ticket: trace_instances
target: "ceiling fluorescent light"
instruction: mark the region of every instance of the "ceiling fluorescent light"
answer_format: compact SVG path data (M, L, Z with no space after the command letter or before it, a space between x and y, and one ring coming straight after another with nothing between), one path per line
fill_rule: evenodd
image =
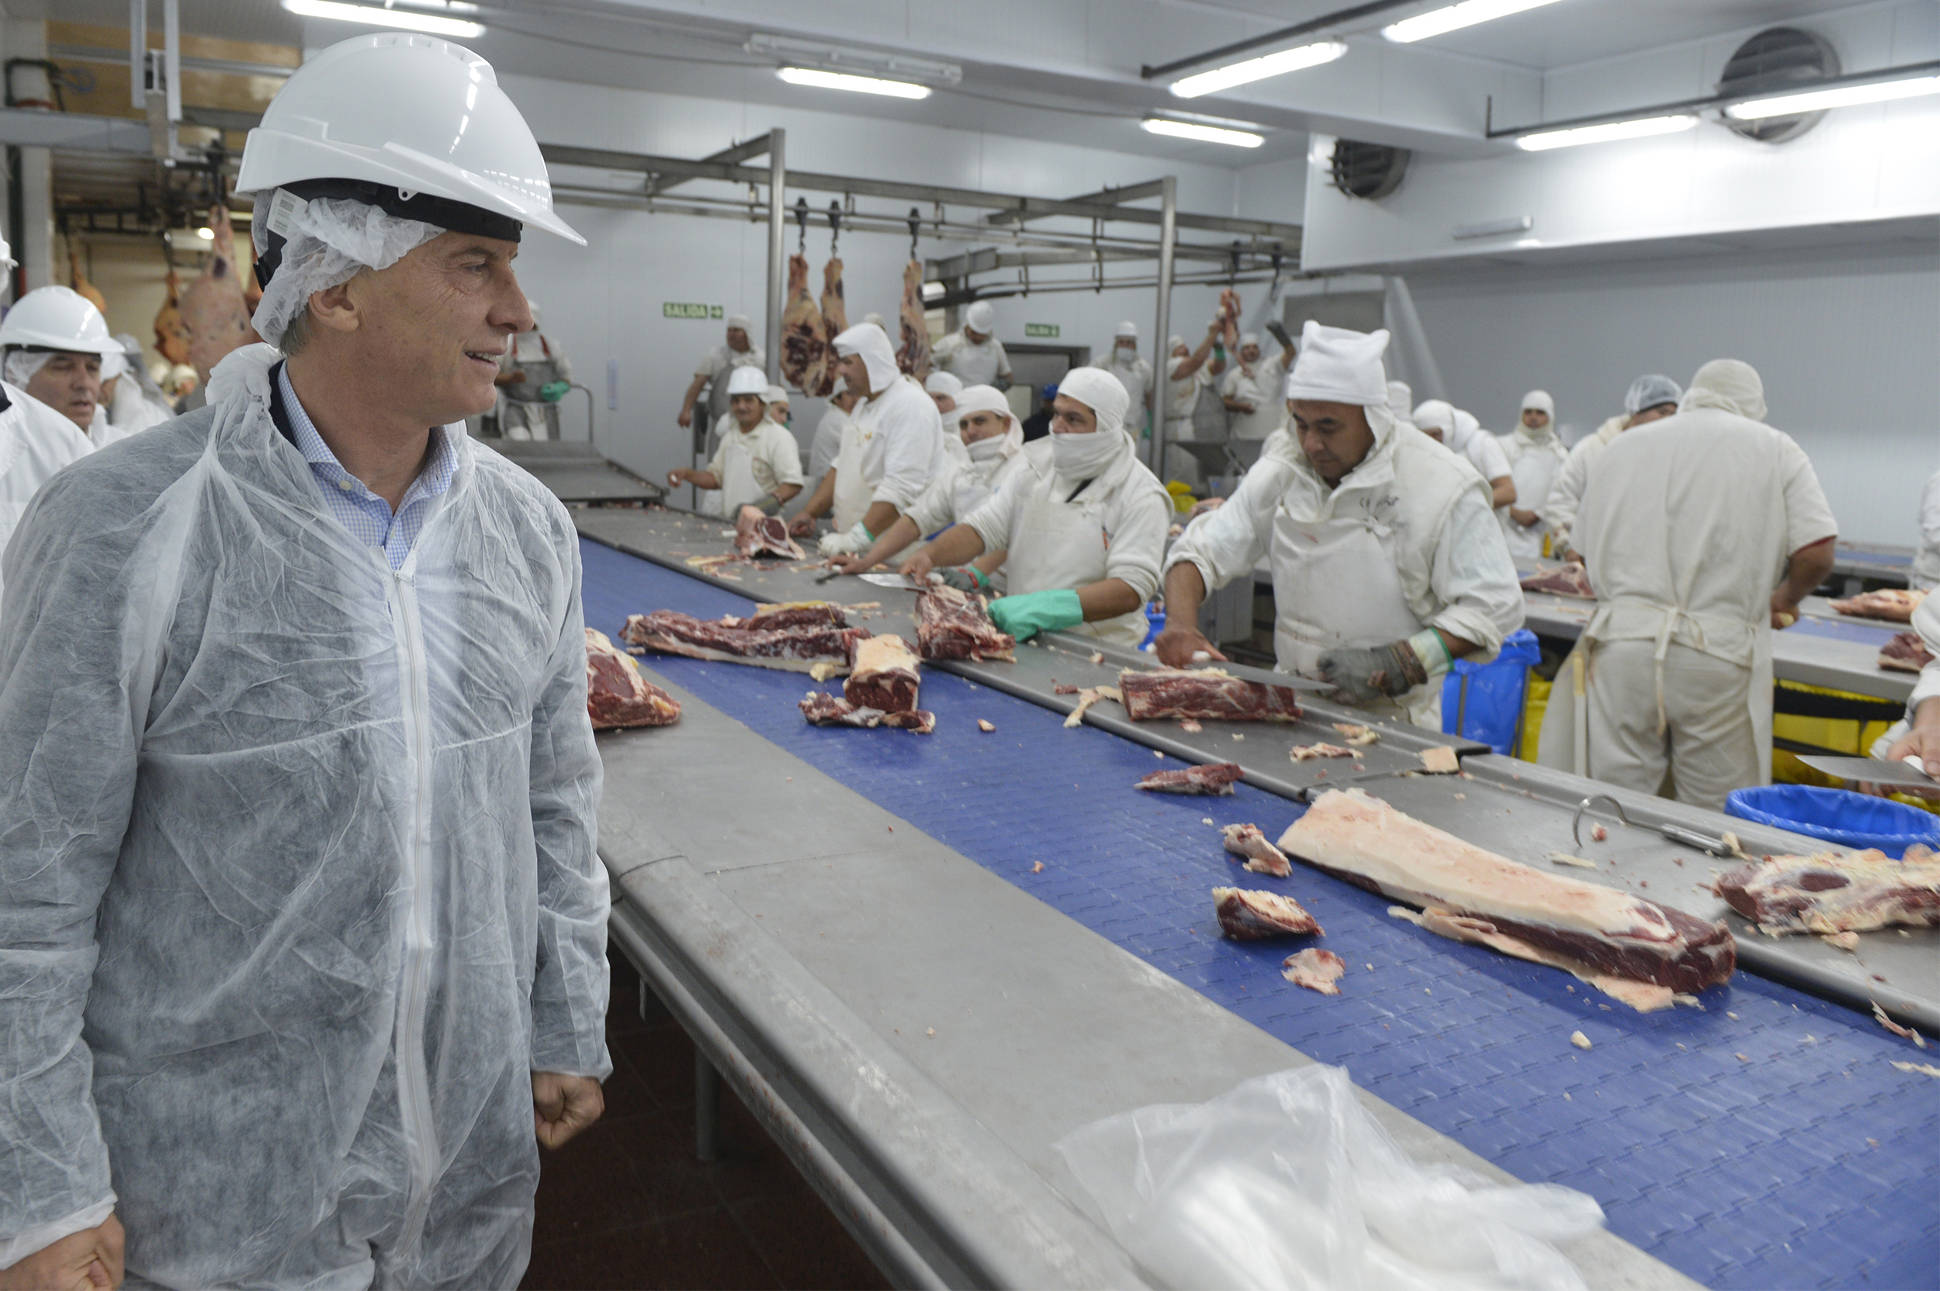
M1924 76L1813 90L1806 90L1752 99L1727 106L1724 114L1735 119L1750 120L1792 115L1940 93L1940 76Z
M1264 136L1256 132L1161 118L1147 117L1140 123L1147 132L1159 135L1247 148L1258 148L1264 143Z
M777 78L792 85L839 90L916 100L928 98L932 92L930 87L914 83L803 67L787 66L777 70Z
M305 17L414 30L455 38L475 38L486 30L481 23L403 8L385 8L327 0L282 0L282 6L286 11Z
M1399 43L1410 43L1442 35L1456 30L1502 18L1557 2L1557 0L1465 0L1383 27L1382 35L1389 40Z
M1192 98L1335 61L1347 53L1347 45L1340 41L1324 41L1308 44L1189 75L1171 84L1170 92L1177 97Z
M1538 131L1517 136L1515 142L1519 148L1530 151L1541 151L1590 144L1665 135L1693 128L1698 124L1698 117L1690 114L1673 114L1546 131Z

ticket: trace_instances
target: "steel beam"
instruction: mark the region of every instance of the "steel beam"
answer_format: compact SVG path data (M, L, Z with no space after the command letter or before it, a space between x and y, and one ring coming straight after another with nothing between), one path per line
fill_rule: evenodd
M782 320L785 304L785 250L786 216L783 200L786 179L785 156L785 130L776 128L769 133L763 145L769 159L768 182L768 249L765 336L768 380L773 386L781 383L780 371Z
M1149 352L1152 356L1151 417L1151 470L1163 481L1170 357L1165 347L1169 329L1172 290L1175 266L1174 253L1177 183L1176 177L1166 176L1162 182L1156 322Z
M769 153L769 135L763 135L719 151L701 159L704 163L728 165L736 164ZM667 191L695 177L687 176L663 180L657 177L650 179L646 186L646 195L651 196Z
M1162 190L1162 181L1154 180L1140 184L1117 188L1107 187L1096 192L1069 199L1074 202L1090 203L1101 202L1116 206L1133 201L1159 197ZM986 215L986 222L993 224L1022 223L1036 216L1025 211L1005 210Z

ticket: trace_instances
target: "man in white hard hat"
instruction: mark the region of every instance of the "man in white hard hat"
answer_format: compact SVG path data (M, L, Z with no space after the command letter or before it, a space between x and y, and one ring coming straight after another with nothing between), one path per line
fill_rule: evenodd
M704 387L709 391L709 403L706 412L707 424L712 425L728 412L728 376L735 368L750 367L765 371L765 352L751 342L751 321L748 315L739 312L727 315L724 343L714 347L703 356L684 395L676 423L683 429L691 428L697 402Z
M498 419L501 435L511 440L556 439L561 437L559 404L571 387L571 366L561 347L541 331L539 306L528 302L534 325L516 336L501 363L501 373L497 380L500 395Z
M1165 577L1166 628L1155 643L1160 662L1186 668L1223 655L1197 630L1198 611L1208 592L1237 578L1251 579L1259 560L1270 559L1277 613L1274 634L1277 668L1335 683L1335 698L1439 731L1441 679L1459 656L1492 654L1523 619L1523 597L1485 486L1469 463L1424 435L1399 433L1390 411L1382 357L1389 339L1386 330L1365 334L1307 321L1286 387L1292 435L1265 450L1226 504L1193 520L1171 549Z
M737 368L729 379L731 429L724 436L706 469L675 468L666 476L670 487L686 483L711 492L703 507L703 514L726 518L736 517L743 506L755 506L765 514L777 514L783 505L801 491L802 483L798 448L792 435L768 416L769 387L765 377L757 368Z
M1556 429L1554 398L1544 390L1531 390L1524 395L1517 425L1511 433L1497 438L1509 466L1517 499L1499 512L1512 556L1531 561L1543 555L1546 529L1541 512L1554 480L1568 456Z
M0 351L4 351L4 379L71 420L97 449L123 436L111 426L104 410L102 366L121 351L99 310L80 294L65 286L47 286L25 293L0 320Z
M1140 434L1149 433L1149 418L1151 407L1152 370L1149 362L1138 354L1138 329L1134 321L1124 320L1117 324L1107 360L1099 365L1119 378L1130 394L1133 408L1140 412L1131 419Z
M1569 538L1587 483L1601 454L1623 431L1674 415L1684 390L1670 377L1660 374L1646 374L1633 381L1625 393L1624 412L1606 419L1598 429L1571 448L1542 505L1541 514L1551 534L1551 554L1580 560L1580 555L1572 550Z
M1227 370L1220 381L1219 392L1229 416L1229 443L1235 456L1245 465L1257 459L1265 439L1284 424L1287 416L1282 391L1286 373L1295 356L1290 339L1271 355L1264 353L1258 333L1247 332L1239 337L1238 362Z
M956 376L963 385L993 385L1001 391L1011 384L1012 370L1004 345L994 336L995 316L993 305L986 301L976 301L966 309L962 327L938 340L932 349L932 365Z
M462 421L491 407L500 354L532 321L510 265L524 228L582 241L554 212L538 143L482 58L429 35L360 35L317 53L291 75L249 135L236 187L255 196L260 345L233 350L213 372L206 407L87 457L42 488L8 549L0 624L0 819L34 827L0 830L0 1136L0 1269L20 1285L113 1284L126 1271L138 1285L515 1287L529 1257L539 1143L558 1145L601 1113L608 884L593 843L601 769L588 718L577 537L566 509L528 474L463 436Z

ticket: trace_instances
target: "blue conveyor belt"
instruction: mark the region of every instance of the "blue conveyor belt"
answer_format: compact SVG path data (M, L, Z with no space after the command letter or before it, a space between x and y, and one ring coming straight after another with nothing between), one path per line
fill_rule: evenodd
M1850 1010L1745 974L1703 996L1703 1008L1642 1015L1608 1003L1564 974L1444 940L1386 915L1387 900L1299 866L1289 881L1247 874L1222 851L1217 825L1253 821L1274 838L1302 808L1242 783L1233 798L1171 797L1133 791L1138 776L1179 762L1092 727L1063 730L1061 714L949 674L926 671L921 702L939 718L935 735L808 727L794 703L813 685L804 675L655 655L647 664L755 731L1027 892L1316 1060L1345 1066L1360 1086L1524 1179L1581 1188L1603 1203L1612 1231L1711 1287L1932 1287L1940 1273L1940 1222L1933 1184L1940 1148L1940 1080L1893 1068L1892 1061L1939 1062ZM1308 993L1280 979L1285 943L1238 944L1219 938L1208 889L1224 884L1288 892L1310 908L1349 967L1338 999ZM615 635L626 614L667 607L705 617L748 612L750 600L584 539L586 622ZM1594 1043L1586 1052L1568 1042L1577 1029Z

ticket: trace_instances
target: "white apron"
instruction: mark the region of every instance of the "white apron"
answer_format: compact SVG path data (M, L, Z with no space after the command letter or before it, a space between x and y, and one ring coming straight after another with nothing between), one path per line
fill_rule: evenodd
M732 520L742 505L757 502L764 493L753 472L753 453L748 443L749 435L736 429L725 441L719 490L703 491L701 498L701 514Z
M847 532L867 514L876 486L864 478L862 465L865 445L874 435L874 429L864 430L852 416L843 426L841 446L833 463L836 474L833 502L833 517L834 531L839 534Z
M1511 465L1511 477L1517 492L1516 509L1540 511L1562 463L1553 453L1541 448L1525 448ZM1499 514L1512 557L1521 560L1537 559L1543 555L1544 540L1548 527L1543 521L1526 528L1516 523L1509 513L1510 508L1503 508Z
M1031 498L1023 503L1014 528L1005 568L1009 595L1059 588L1075 589L1106 578L1108 539L1102 517L1103 503L1088 503L1085 493L1069 503L1058 500L1077 486L1063 477L1054 475L1050 491L1033 490ZM1123 615L1078 625L1069 630L1135 649L1143 644L1149 625L1142 608Z
M1279 669L1318 679L1321 652L1339 646L1374 647L1409 638L1423 628L1408 605L1398 576L1390 531L1355 516L1296 522L1283 507L1275 515L1270 556L1276 606L1275 649ZM1403 718L1418 725L1440 728L1440 677L1399 697L1368 706L1369 711Z

